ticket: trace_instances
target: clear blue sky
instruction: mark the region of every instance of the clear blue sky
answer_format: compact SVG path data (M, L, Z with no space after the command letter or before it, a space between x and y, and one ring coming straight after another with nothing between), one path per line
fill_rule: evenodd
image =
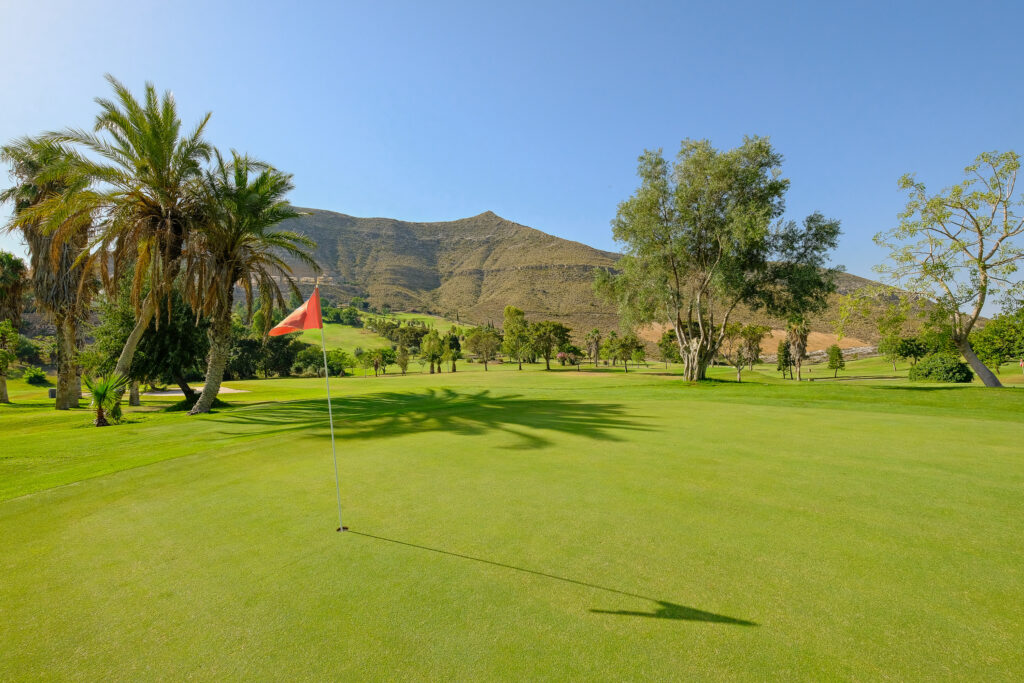
M768 135L785 158L784 172L792 181L787 214L798 219L815 209L842 220L845 234L835 261L864 276L881 257L870 236L892 225L902 204L895 180L908 170L937 187L959 181L963 167L981 150L1023 149L1024 62L1020 36L1024 11L1020 2L578 3L191 2L44 0L4 4L0 21L0 139L72 125L89 126L96 110L91 98L109 93L102 74L109 71L138 91L147 79L174 92L187 123L212 110L210 136L217 145L251 153L295 174L294 203L357 215L443 221L492 210L506 218L597 247L614 250L609 224L618 203L636 188L635 159L644 148L662 147L673 156L682 138L710 138L717 147L736 146L745 134ZM12 238L0 236L0 247L21 250Z

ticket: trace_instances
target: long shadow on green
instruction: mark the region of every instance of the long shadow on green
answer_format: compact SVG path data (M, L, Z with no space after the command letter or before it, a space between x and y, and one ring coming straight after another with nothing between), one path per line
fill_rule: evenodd
M663 619L719 623L748 626L757 626L755 622L725 616L637 594L584 581L468 555L357 531L345 531L349 534L449 556L516 571L594 589L649 601L661 606L653 612L625 611L617 611L590 609L591 613L625 616L647 617Z
M648 429L628 419L622 405L561 399L528 399L518 395L497 396L486 390L474 393L461 393L450 389L432 390L420 393L391 392L336 399L332 401L337 439L383 438L430 431L440 431L462 435L476 435L501 430L520 439L512 448L523 449L544 447L553 444L550 440L532 431L518 429L548 430L576 434L602 440L622 441L613 431L627 430L644 431ZM220 414L217 418L224 423L259 426L261 435L301 431L327 436L328 415L325 401L300 400L274 404L263 404Z

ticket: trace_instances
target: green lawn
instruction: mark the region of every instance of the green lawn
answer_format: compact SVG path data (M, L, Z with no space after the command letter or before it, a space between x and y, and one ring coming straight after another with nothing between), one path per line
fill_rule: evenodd
M772 372L744 374L755 382L685 384L657 365L638 373L463 367L457 374L348 378L332 384L346 522L353 531L337 534L334 482L321 379L298 379L227 383L250 392L224 396L233 407L202 418L162 412L156 400L128 414L129 423L101 430L89 427L86 410L58 413L42 406L39 390L11 381L13 406L0 406L0 678L433 680L812 679L1011 680L1024 678L1024 448L1024 390L911 385L902 380L783 382ZM868 360L851 363L845 375L868 376Z
M328 349L340 348L351 354L357 347L367 350L383 347L392 347L392 342L370 330L366 328L359 328L333 323L326 323L323 330L324 340ZM416 321L435 326L440 331L445 331L454 323L443 318L425 314L403 313L389 313L388 318L405 322ZM304 331L301 337L302 341L321 346L321 331L316 329ZM364 319L370 314L363 314Z

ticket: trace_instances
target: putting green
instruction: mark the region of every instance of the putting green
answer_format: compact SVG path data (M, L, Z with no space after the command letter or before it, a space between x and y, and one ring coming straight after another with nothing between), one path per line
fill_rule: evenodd
M230 383L251 393L226 396L233 407L202 418L161 412L156 398L128 416L129 424L91 429L85 409L62 414L26 401L31 392L12 381L13 407L1 407L0 510L0 678L207 679L774 679L1012 679L1024 677L1024 536L1024 391L893 383L784 382L752 372L753 383L710 382L696 387L655 373L518 372L506 367L496 371L341 380L333 385L345 522L353 531L339 535L326 413L320 380L304 379Z

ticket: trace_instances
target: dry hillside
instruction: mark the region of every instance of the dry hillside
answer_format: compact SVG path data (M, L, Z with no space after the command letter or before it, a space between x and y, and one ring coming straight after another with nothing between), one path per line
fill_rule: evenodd
M310 215L290 221L286 227L306 234L318 243L315 257L323 269L323 288L326 295L342 301L356 294L366 296L375 305L389 304L393 309L432 312L470 323L501 322L503 308L509 304L522 308L530 319L555 319L565 322L580 334L594 327L606 330L619 327L616 309L595 296L591 286L596 268L613 268L619 255L560 238L505 219L490 212L454 221L421 223L385 218L359 218L329 211L302 209ZM848 332L852 345L872 344L875 335L870 323L853 324ZM875 282L844 273L839 278L839 293L846 293ZM748 311L739 311L736 319L782 328L785 322ZM812 331L826 335L832 334L832 310L811 318ZM647 340L655 335L648 329Z

